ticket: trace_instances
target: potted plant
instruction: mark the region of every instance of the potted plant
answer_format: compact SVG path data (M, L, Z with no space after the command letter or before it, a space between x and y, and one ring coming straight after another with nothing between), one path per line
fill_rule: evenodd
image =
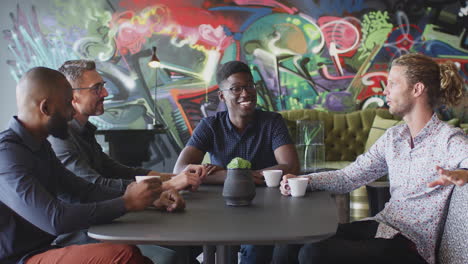
M297 122L298 133L297 136L297 148L300 159L303 172L313 172L321 166L324 161L325 156L324 135L324 130L323 125L321 121L299 120Z
M250 205L256 193L255 190L255 185L252 176L250 168L252 167L250 162L239 157L235 157L228 165L227 176L224 183L223 190L222 194L225 200L227 205L232 206L245 206Z

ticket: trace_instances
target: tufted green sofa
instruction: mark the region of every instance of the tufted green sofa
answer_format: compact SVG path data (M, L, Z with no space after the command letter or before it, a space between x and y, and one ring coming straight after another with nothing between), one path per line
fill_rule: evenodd
M383 109L370 109L348 113L336 113L324 112L311 109L303 109L299 110L289 110L279 112L285 120L292 138L296 139L296 120L319 120L323 121L325 130L325 137L324 141L325 145L325 163L324 167L329 168L340 169L346 166L356 159L359 155L363 153L369 132L371 128L376 115L386 119L400 119Z

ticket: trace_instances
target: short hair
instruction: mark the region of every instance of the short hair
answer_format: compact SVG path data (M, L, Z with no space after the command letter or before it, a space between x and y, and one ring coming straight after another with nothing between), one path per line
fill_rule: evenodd
M16 97L18 109L19 112L25 111L28 107L28 102L33 101L41 100L44 98L48 98L52 96L57 95L57 89L63 87L57 84L62 81L68 84L66 78L63 74L56 70L44 67L35 67L28 70L22 77L19 81L16 88Z
M225 80L229 78L231 75L236 73L243 72L247 73L252 76L252 74L248 65L243 62L239 61L231 61L224 63L218 70L216 74L216 80L219 86L224 80Z
M60 72L56 70L45 67L33 67L26 72L20 80L24 80L28 79L33 81L34 82L42 84L48 86L53 86L54 83L60 80L65 80L65 75Z
M429 104L434 108L441 104L455 105L458 104L464 95L464 88L463 79L458 72L458 70L454 63L450 61L446 61L440 64L431 58L425 55L416 53L409 53L411 54L406 54L392 61L392 66L405 66L405 77L411 87L420 81L427 89Z
M94 61L90 60L71 60L64 62L62 66L59 69L60 72L64 74L68 81L75 83L77 82L79 83L82 76L84 72L96 70L96 65Z

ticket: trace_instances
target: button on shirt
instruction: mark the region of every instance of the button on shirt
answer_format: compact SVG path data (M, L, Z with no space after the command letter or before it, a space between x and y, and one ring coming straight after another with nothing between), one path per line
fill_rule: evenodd
M380 223L375 238L391 238L400 233L416 244L419 254L429 263L435 263L435 255L436 245L445 221L445 213L453 185L430 188L426 184L440 178L434 166L438 165L447 170L468 169L468 137L462 130L451 127L437 118L435 113L431 119L413 140L415 148L411 148L411 136L408 126L404 124L391 128L375 143L367 153L360 155L354 163L340 171L319 173L310 175L312 188L343 192L349 192L378 178L388 173L389 177L391 198L384 209L374 217Z
M109 222L125 213L124 203L119 192L104 188L85 181L67 170L56 157L48 141L38 142L32 136L20 123L15 117L10 122L8 129L0 133L0 263L5 264L21 263L28 256L51 249L50 243L60 234L88 228L90 225Z
M146 175L151 171L146 169L129 167L119 163L112 159L107 154L103 152L102 148L95 138L96 127L88 121L82 126L75 118L70 122L68 131L70 136L66 139L61 139L50 136L48 139L57 156L66 167L78 176L90 182L98 184L124 192L128 184L132 183L135 175Z
M227 111L219 112L213 116L202 119L195 129L192 136L186 146L192 146L202 151L210 153L211 163L225 168L233 158L240 157L251 162L253 171L277 165L276 159L274 155L274 150L279 147L286 144L293 144L282 116L278 113L261 111L257 109L255 111L253 120L242 133L238 132L231 122Z

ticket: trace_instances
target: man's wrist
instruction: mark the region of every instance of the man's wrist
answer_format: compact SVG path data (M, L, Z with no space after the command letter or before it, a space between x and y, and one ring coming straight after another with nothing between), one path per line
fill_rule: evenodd
M175 188L172 183L171 180L167 180L169 181L164 181L162 184L162 190L165 191L170 189L174 189Z

